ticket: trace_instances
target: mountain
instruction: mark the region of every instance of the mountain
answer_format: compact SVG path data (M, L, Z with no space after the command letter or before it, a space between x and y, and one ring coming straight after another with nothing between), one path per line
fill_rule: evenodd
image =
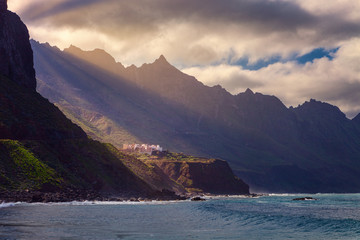
M35 71L33 67L33 55L29 40L29 34L25 25L16 14L9 11L7 11L7 1L1 0L0 3L0 30L1 28L0 35L0 72L8 77L12 80L17 82L22 85L31 89L35 89L36 86Z
M73 46L63 51L49 45L31 41L34 52L37 73L38 91L56 105L74 122L80 126L93 138L109 142L121 149L123 143L133 143L138 142L159 144L173 152L182 152L197 156L220 158L228 161L235 174L249 184L252 190L272 192L358 192L360 188L360 130L356 119L350 120L335 106L313 100L294 108L288 108L276 97L253 92L249 89L237 95L232 95L220 86L208 87L191 76L184 74L169 63L164 56L147 65L125 67L103 50L85 51Z
M12 201L68 201L78 199L100 199L104 196L113 195L119 197L141 196L146 197L177 198L170 191L160 192L159 185L153 184L159 175L147 167L153 176L147 184L142 176L126 166L130 157L121 153L109 144L105 144L89 139L84 131L65 117L63 113L46 99L36 92L36 84L35 71L33 67L33 53L30 45L28 30L17 15L7 10L7 1L0 0L0 7L0 199ZM145 168L144 163L133 158L133 163ZM171 183L168 189L172 187Z
M86 133L78 126L73 123L56 107L46 99L36 92L36 82L32 51L29 40L29 35L26 27L17 15L7 10L7 1L0 1L0 134L0 200L11 201L52 202L57 201L117 199L135 197L169 199L183 199L173 193L183 194L188 193L182 184L175 181L160 168L153 165L148 165L135 157L122 153L110 144L105 144L89 139ZM204 159L197 163L205 166L210 170L192 172L185 175L190 179L203 179L202 175L212 176L211 180L216 181L217 175L222 178L219 182L233 187L223 188L224 193L249 194L249 187L239 179L235 177L226 162L225 167L215 170L218 162ZM220 190L203 188L209 192ZM105 62L109 55L100 61Z

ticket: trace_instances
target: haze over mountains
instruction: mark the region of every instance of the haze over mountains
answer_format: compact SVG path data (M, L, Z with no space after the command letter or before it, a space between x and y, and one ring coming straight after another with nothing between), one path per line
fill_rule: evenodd
M14 197L15 201L32 201L31 191L51 192L57 201L66 200L69 195L64 196L59 192L71 194L72 199L80 198L81 193L85 195L90 191L103 191L110 192L114 191L120 194L134 193L139 194L150 194L155 191L123 164L120 157L113 154L114 148L89 139L83 130L74 124L58 109L46 99L36 92L36 80L33 65L33 53L29 41L29 36L27 28L17 15L7 10L7 1L1 0L0 5L0 192L1 201L4 197ZM41 194L32 200L39 201L43 200ZM3 194L3 190L10 191L9 195ZM12 192L21 191L20 197ZM73 189L79 190L81 192L76 195ZM58 191L58 196L54 193Z
M56 105L70 118L84 129L93 138L112 143L120 148L123 143L143 142L159 144L170 150L184 153L221 158L228 161L236 174L247 182L253 190L275 192L358 192L360 188L360 115L350 120L336 107L315 100L311 100L295 108L288 108L276 97L254 93L249 89L244 92L234 96L220 86L210 87L204 85L192 77L183 73L168 63L164 56L160 56L155 62L138 67L132 66L126 68L103 50L85 51L73 46L63 51L49 45L31 41L34 52L35 67L38 81L38 91Z
M33 53L29 40L29 34L27 28L16 14L7 10L7 0L0 0L0 201L13 202L50 202L82 200L125 200L136 197L166 200L185 199L175 194L185 194L191 191L184 188L194 188L198 192L210 192L228 194L249 194L249 186L234 175L227 162L213 159L196 159L191 157L172 160L170 153L157 162L170 173L175 173L176 179L171 179L158 165L149 166L137 158L121 152L111 145L89 139L85 132L78 126L73 123L56 107L46 99L36 92L36 82L33 58ZM173 170L171 166L177 164L183 167Z

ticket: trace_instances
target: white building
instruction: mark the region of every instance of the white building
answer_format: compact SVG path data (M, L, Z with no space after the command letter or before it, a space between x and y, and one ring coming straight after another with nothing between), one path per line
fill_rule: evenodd
M159 145L140 144L123 144L123 150L130 151L132 151L152 155L153 152L156 151L162 152L163 150L163 148Z

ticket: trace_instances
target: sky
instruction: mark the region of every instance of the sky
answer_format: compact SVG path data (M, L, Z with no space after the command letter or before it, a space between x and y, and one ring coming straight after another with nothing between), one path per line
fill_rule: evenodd
M219 84L233 94L237 94L250 88L255 92L277 96L286 105L295 107L311 98L336 105L351 118L360 113L360 1L353 0L163 0L28 0L8 0L9 10L17 12L28 27L32 38L41 42L48 42L62 49L68 47L72 44L86 50L98 48L104 49L125 65L150 63L163 54L169 62L186 73L192 75L205 84L211 86Z

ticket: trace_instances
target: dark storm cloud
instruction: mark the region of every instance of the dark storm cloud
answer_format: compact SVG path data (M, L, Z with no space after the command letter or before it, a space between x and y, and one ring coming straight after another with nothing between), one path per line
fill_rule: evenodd
M296 39L303 39L299 31L306 30L316 32L310 36L306 36L304 40L310 44L322 46L327 45L334 45L336 41L349 39L360 34L360 23L348 21L343 13L316 16L302 8L295 2L286 1L252 0L167 0L134 0L130 1L120 0L49 0L46 4L37 2L31 3L21 13L22 18L28 23L42 25L47 24L54 27L65 27L75 29L92 29L116 38L123 37L129 38L136 37L148 37L152 35L161 34L162 26L169 24L187 24L198 30L198 35L211 34L220 34L228 29L227 34L238 35L250 33L258 37L277 34L282 36L284 44L289 38Z
M112 23L136 25L140 24L151 25L165 23L172 21L195 21L196 24L206 24L211 23L226 24L246 24L270 31L291 31L299 27L310 26L316 23L317 19L313 16L293 3L280 1L252 0L227 0L223 1L213 0L202 1L186 0L154 0L150 1L146 0L119 1L111 0L70 0L68 1L49 1L49 4L39 3L35 3L31 4L22 12L22 16L28 21L54 20L53 24L80 27L97 24L101 26L106 22ZM73 9L77 9L77 13L69 14ZM67 16L66 18L59 17L62 15Z

